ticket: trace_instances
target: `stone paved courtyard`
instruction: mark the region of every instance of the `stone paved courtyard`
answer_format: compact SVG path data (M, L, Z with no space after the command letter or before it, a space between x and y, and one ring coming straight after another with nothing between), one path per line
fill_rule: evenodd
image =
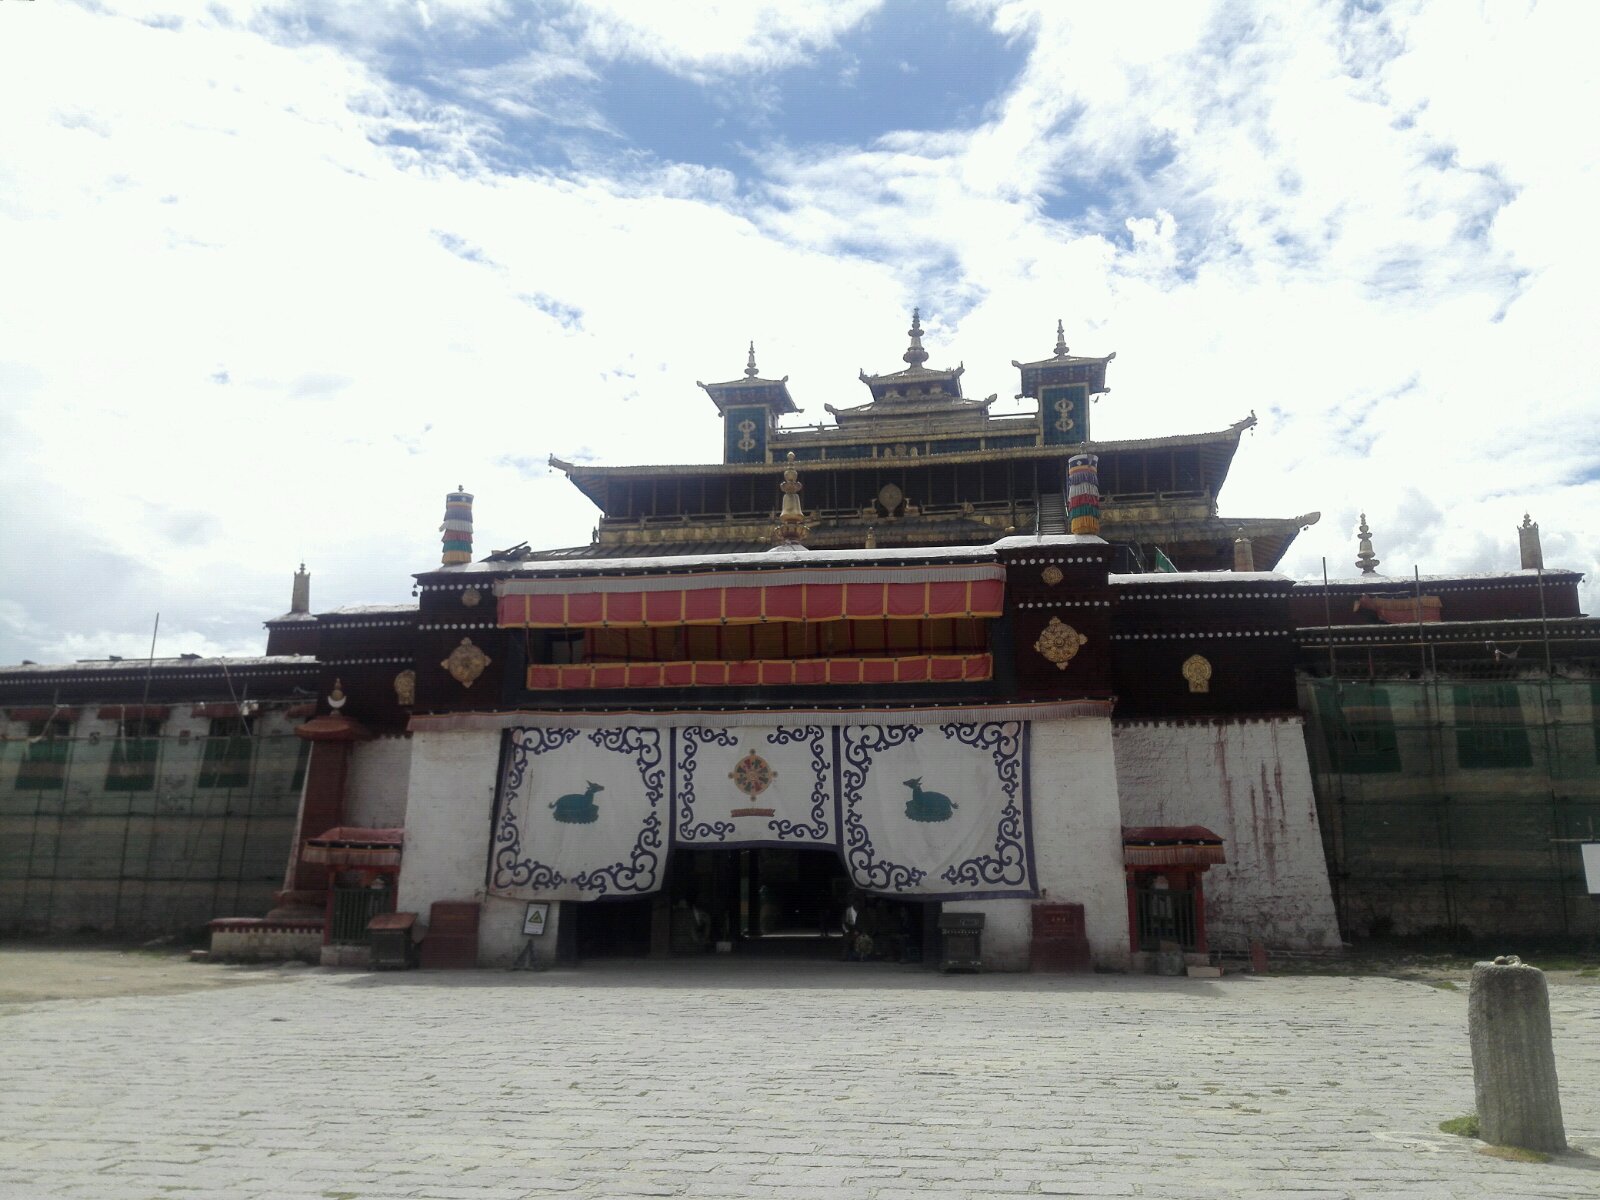
M264 986L213 986L178 993L8 1002L0 979L0 1197L114 1200L277 1197L503 1199L538 1196L833 1197L892 1200L1041 1195L1200 1197L1600 1197L1600 987L1576 983L1551 987L1568 1136L1584 1152L1541 1165L1500 1161L1435 1126L1473 1108L1464 992L1376 977L1230 976L1218 982L1127 977L943 976L891 965L724 962L604 965L536 975L490 972L391 975L184 965L210 984L227 971Z

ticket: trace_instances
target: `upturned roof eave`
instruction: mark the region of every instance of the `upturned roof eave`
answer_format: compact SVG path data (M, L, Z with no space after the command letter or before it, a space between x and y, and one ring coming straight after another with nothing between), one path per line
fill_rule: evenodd
M1210 446L1236 448L1241 434L1256 423L1252 416L1221 430L1151 438L957 452L912 460L893 460L899 462L954 464L964 462L983 462L1014 458L1025 459L1058 457L1068 453L1086 452L1100 454ZM564 473L583 491L582 479L645 478L652 476L719 475L731 476L771 474L777 463L699 463L615 465L588 465L572 463L550 454L548 464ZM883 459L844 459L806 460L797 464L801 471L870 469L883 465Z
M1116 358L1116 351L1104 356L1077 356L1073 355L1057 356L1026 363L1011 359L1011 365L1015 368L1021 370L1039 369L1055 366L1096 365L1104 366Z

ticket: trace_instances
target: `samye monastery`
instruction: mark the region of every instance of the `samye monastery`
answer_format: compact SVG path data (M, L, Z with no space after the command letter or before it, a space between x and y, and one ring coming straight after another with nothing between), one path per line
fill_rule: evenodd
M552 460L601 512L592 544L564 549L474 551L470 493L447 496L440 564L415 575L417 603L312 613L304 570L259 659L116 661L0 669L6 760L0 767L0 928L165 931L210 921L219 953L364 959L373 918L414 912L425 965L574 961L601 954L807 953L931 962L941 924L983 928L973 949L986 969L1145 968L1249 947L1335 953L1346 938L1432 931L1585 936L1598 927L1580 878L1579 845L1600 814L1600 632L1578 609L1578 573L1544 567L1532 521L1519 533L1520 568L1492 576L1384 576L1364 527L1358 576L1298 583L1272 570L1315 514L1221 516L1218 498L1251 415L1222 430L1098 442L1090 424L1113 357L1070 354L1060 327L1052 355L1015 365L1031 415L998 415L962 390L962 368L933 368L914 316L901 370L860 377L866 399L804 427L787 383L748 364L741 378L700 385L723 419L721 463L595 467Z

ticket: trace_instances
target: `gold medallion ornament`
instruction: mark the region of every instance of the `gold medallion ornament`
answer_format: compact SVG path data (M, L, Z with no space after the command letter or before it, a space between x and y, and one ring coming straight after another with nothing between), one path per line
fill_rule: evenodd
M729 776L736 790L748 797L749 805L733 809L731 815L735 817L746 816L773 816L774 808L757 806L757 797L771 786L778 774L765 759L751 751L734 766Z
M1187 658L1182 665L1181 671L1191 693L1208 693L1213 669L1209 661L1198 653Z
M468 588L463 590L460 599L463 606L471 608L476 606L480 603L482 598L481 593L477 588Z
M1088 639L1069 625L1065 624L1053 616L1034 644L1034 649L1042 656L1056 665L1058 669L1064 670Z
M1063 573L1059 567L1052 565L1046 567L1041 574L1041 578L1046 585L1054 586L1060 583L1064 577Z
M461 642L440 665L444 669L465 688L470 688L492 661L481 649L473 644L470 638L463 638Z
M416 674L414 670L406 669L396 674L393 680L393 684L397 703L403 707L409 707L415 704L415 695Z

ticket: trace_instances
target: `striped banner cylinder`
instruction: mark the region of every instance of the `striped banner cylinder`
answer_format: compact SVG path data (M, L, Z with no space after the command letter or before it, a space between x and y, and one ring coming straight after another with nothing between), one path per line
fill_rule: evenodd
M1100 534L1100 497L1097 472L1098 458L1090 453L1070 457L1068 464L1067 511L1070 532L1074 534L1096 535Z
M444 520L440 528L442 535L442 565L453 565L471 562L472 556L472 509L473 495L459 489L447 494Z

